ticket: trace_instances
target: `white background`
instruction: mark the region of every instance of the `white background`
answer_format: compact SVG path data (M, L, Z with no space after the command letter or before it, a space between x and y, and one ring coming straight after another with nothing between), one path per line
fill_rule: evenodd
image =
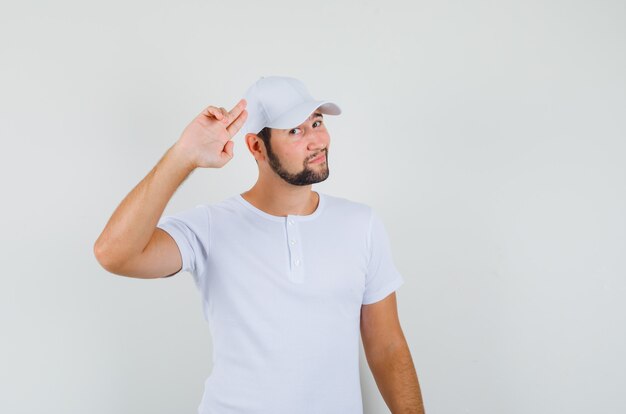
M188 272L163 280L141 280L112 275L101 268L92 253L93 244L116 207L177 139L187 123L209 104L231 108L260 75L284 75L302 78L315 98L335 100L345 112L325 118L331 135L330 178L313 189L369 204L379 211L390 235L395 263L407 281L397 293L401 321L419 377L427 413L625 413L626 164L626 4L622 1L318 1L313 2L275 1L107 1L3 2L0 11L0 149L2 287L0 291L0 413L195 413L210 366L211 340L198 293ZM222 169L196 170L175 194L164 213L172 213L248 190L258 177L256 164L239 136L235 138L235 158ZM388 413L361 350L362 387L366 414Z

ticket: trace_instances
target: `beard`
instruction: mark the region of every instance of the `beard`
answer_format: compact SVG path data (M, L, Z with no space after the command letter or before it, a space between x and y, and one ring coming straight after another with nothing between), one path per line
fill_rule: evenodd
M302 170L296 173L291 173L284 168L280 160L272 150L271 146L267 146L267 152L270 166L273 171L286 182L293 185L303 186L321 182L327 179L329 175L328 160L328 152L326 148L322 151L326 158L324 162L319 165L319 169L310 168L306 162ZM316 157L322 154L320 153Z

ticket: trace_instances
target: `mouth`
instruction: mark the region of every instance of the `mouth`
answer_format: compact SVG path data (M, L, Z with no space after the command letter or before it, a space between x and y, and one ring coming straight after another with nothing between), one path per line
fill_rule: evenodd
M318 163L322 162L326 160L326 157L324 153L321 154L321 155L314 159L309 162L310 163Z

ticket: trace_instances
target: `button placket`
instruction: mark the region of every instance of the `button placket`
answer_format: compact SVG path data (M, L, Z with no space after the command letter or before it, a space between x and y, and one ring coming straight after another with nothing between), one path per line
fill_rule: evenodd
M289 276L290 280L297 283L301 283L304 279L303 264L302 252L300 240L299 223L290 216L287 216L287 237L288 241L287 245L289 250L290 266L289 265L290 271Z

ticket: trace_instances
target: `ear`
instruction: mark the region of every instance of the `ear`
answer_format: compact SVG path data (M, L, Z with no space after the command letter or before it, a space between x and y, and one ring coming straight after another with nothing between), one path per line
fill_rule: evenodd
M264 159L265 155L264 154L264 144L262 140L255 134L251 133L247 133L245 136L245 141L248 148L250 152L256 160L260 159Z

